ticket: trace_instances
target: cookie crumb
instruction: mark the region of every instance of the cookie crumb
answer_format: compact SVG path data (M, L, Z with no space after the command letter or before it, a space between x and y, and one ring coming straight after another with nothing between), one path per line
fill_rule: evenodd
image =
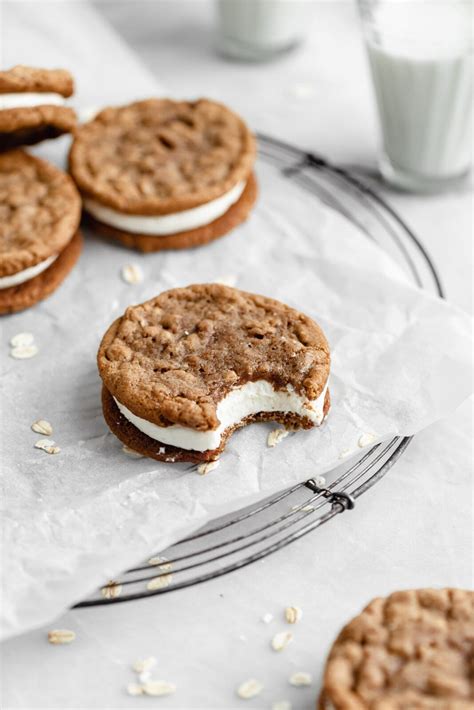
M131 284L137 284L143 282L143 272L138 264L132 263L133 264L128 264L122 267L121 274L122 278L126 283Z
M361 449L370 445L375 441L376 437L373 433L367 432L361 435L358 440L358 445Z
M261 693L264 687L262 683L255 679L249 679L241 684L237 689L237 695L242 699L250 699L255 697Z
M41 419L34 422L31 426L32 431L36 433L41 434L45 436L51 436L53 433L53 428L51 424L47 421L43 419Z
M204 475L208 473L217 468L219 464L218 460L214 461L212 461L200 464L197 469L199 475Z
M292 633L287 631L276 633L271 642L271 645L274 651L280 652L292 641L293 637Z
M290 684L296 687L301 687L310 686L312 683L312 678L311 674L303 671L299 671L292 674L289 679Z
M269 447L273 447L280 443L289 433L289 431L285 429L275 429L269 433L267 440L267 444Z
M48 632L48 641L50 644L57 645L68 644L74 641L76 637L75 631L64 629L55 629Z
M273 614L269 613L265 613L261 618L261 621L266 624L268 624L274 619Z
M285 617L286 621L290 624L295 624L301 620L303 614L302 609L296 606L290 606L285 608Z

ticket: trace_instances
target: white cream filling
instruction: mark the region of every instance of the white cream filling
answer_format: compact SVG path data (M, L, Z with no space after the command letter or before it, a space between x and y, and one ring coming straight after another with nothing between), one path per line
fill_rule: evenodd
M143 216L126 214L104 206L96 201L85 197L84 204L85 208L93 217L107 225L132 233L156 236L163 236L193 229L209 224L227 212L230 207L238 201L244 190L246 182L241 180L225 194L215 199L191 209L171 214L156 216Z
M18 272L11 275L0 277L0 289L3 289L19 285L27 281L32 279L47 269L56 259L58 255L53 255L47 259L33 266Z
M275 390L271 384L263 379L243 385L231 391L217 406L217 417L220 423L216 429L208 431L199 431L180 425L161 427L134 414L116 399L114 399L122 415L138 429L151 438L165 444L188 450L203 451L215 449L220 446L222 433L228 428L237 424L246 417L261 412L275 412L292 413L309 418L318 427L324 419L324 402L327 389L327 383L317 399L309 400L297 394L292 386L288 385L286 391Z
M61 95L56 93L22 92L18 93L10 93L0 94L0 110L19 108L31 107L43 105L65 105L66 99Z

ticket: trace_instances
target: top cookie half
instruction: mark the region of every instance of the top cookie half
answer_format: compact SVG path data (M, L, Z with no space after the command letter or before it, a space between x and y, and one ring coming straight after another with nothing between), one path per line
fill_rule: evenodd
M0 72L0 150L4 151L24 145L31 145L46 139L54 138L64 133L71 132L76 124L76 115L72 108L66 105L67 98L72 95L74 88L72 76L64 69L46 69L24 66L16 66L11 69Z
M240 117L221 104L205 99L192 102L163 99L150 99L119 108L106 108L92 121L78 128L69 158L70 171L83 195L119 212L132 215L166 215L190 209L218 198L249 177L255 160L256 148L254 136Z
M288 387L307 401L315 401L327 385L330 363L329 346L319 326L307 316L278 301L217 284L200 284L168 291L141 305L128 308L124 315L113 323L103 338L98 355L99 371L105 386L111 395L135 415L160 426L176 424L202 431L214 429L219 425L217 407L226 395L249 382L268 381L276 391L288 391Z

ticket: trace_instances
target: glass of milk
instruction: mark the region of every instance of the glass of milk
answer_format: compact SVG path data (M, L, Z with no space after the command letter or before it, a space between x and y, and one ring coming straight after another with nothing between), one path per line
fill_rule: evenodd
M308 20L314 8L313 0L217 0L216 5L217 13L218 49L229 57L246 61L264 61L289 50L298 45L308 30Z
M381 124L382 146L380 169L385 179L396 186L412 191L435 191L448 187L470 171L472 156L473 54L472 22L473 0L358 0Z

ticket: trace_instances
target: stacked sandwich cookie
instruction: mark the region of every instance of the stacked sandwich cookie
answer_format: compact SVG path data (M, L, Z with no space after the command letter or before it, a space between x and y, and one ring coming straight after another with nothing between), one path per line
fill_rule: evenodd
M91 222L101 233L126 245L145 252L192 247L204 244L224 235L246 219L256 199L257 190L253 167L256 155L255 139L243 120L223 105L205 99L192 102L150 99L117 108L108 108L99 113L92 121L78 128L69 156L70 171L83 196L85 209Z
M73 131L76 124L76 116L74 110L66 105L66 99L72 95L74 88L72 76L67 71L60 69L45 69L22 66L16 66L11 69L0 72L0 151L5 151L23 145L29 145Z
M319 326L307 316L275 300L217 284L203 284L170 290L141 305L131 307L112 324L104 336L98 354L98 365L103 384L102 402L105 419L113 433L125 444L139 453L157 460L202 462L216 459L223 450L228 439L237 428L256 421L276 421L291 429L309 429L322 423L330 407L328 384L330 361L328 344Z
M82 241L78 228L81 214L81 204L80 197L70 177L52 165L17 149L0 155L0 314L15 312L33 305L53 292L69 273L79 257Z

